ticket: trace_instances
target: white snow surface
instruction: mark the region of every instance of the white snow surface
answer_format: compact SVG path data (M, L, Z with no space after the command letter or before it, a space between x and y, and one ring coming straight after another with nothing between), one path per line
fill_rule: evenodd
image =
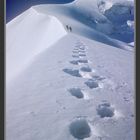
M135 112L134 108L135 103L134 88L134 53L132 45L135 42L129 43L124 42L111 38L105 30L107 26L111 32L112 24L103 14L112 7L117 0L108 0L106 4L101 7L101 11L97 10L97 0L87 0L86 4L84 0L77 0L72 3L61 5L38 5L32 7L14 19L6 25L6 140L135 140ZM92 13L92 18L96 18L97 22L104 20L105 24L98 24L92 28L88 22L86 25L86 18L89 13ZM66 25L72 27L72 32L67 30ZM102 33L100 28L104 30ZM94 10L91 12L90 9Z
M67 33L63 27L63 26L59 20L53 16L47 15L45 15L41 13L36 12L33 8L31 8L28 10L11 22L7 24L6 33L7 34L6 39L6 57L7 61L6 66L8 71L6 76L8 80L12 79L14 77L28 65L34 58L37 55L56 42L61 38L67 34Z

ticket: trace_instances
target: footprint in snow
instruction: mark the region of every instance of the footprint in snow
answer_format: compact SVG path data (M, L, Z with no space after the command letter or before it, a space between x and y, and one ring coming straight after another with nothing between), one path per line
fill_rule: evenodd
M101 77L97 75L95 75L91 78L96 81L101 81L107 79L105 77Z
M103 103L98 105L97 109L96 109L98 114L101 118L108 117L113 117L114 115L114 108L112 107L111 106L109 102L105 102Z
M107 79L105 77L101 77L97 75L92 76L91 74L91 78L87 81L85 83L89 88L93 89L94 88L99 88L97 87L102 88L103 88L103 83L100 82L105 79Z
M78 63L79 65L78 60L73 60L69 62L74 65L78 65Z
M85 50L85 48L86 47L82 46L78 49L83 50Z
M81 53L85 53L87 51L83 50L79 50L78 52Z
M74 51L78 51L80 49L78 48L74 48Z
M92 79L94 70L93 70L88 66L84 66L82 67L81 67L79 72L82 77L85 78Z
M77 88L71 88L67 90L72 94L70 95L74 96L79 99L83 99L88 100L89 98L89 97L88 93L84 91L79 88L75 87Z
M75 50L71 51L75 54L77 53L78 55L79 51Z
M92 69L88 66L84 66L80 68L81 71L86 72L92 72Z
M96 88L100 87L99 86L98 82L94 81L96 80L90 79L89 80L84 83L91 89Z
M79 59L78 62L79 60L79 64L83 64L88 63L88 60L86 59Z
M86 55L87 54L79 53L80 58L81 57L85 57Z
M72 55L73 58L79 58L79 55Z
M81 76L79 72L79 70L75 69L71 69L65 68L67 69L63 69L64 72L72 76L78 77L82 77Z
M75 120L70 124L69 129L70 132L73 137L79 140L82 140L91 136L91 130L90 126L88 122L85 118L79 118Z
M74 60L70 61L71 64L78 65L88 63L88 60L84 59L80 59L78 60Z
M84 97L84 96L80 88L72 88L68 90L71 94L72 96L76 96L75 97L80 99Z

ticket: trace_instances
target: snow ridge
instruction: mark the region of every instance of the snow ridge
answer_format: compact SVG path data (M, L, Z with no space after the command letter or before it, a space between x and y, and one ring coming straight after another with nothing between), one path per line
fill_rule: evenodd
M67 33L64 28L60 21L55 17L50 15L45 15L41 13L38 13L35 9L31 8L30 9L26 11L21 15L14 19L14 20L7 24L7 28L6 31L7 35L6 42L7 40L6 51L7 55L6 56L7 61L6 65L7 69L7 81L8 81L17 75L29 64L30 64L34 57L57 42L60 39L67 34ZM47 44L46 42L47 39Z

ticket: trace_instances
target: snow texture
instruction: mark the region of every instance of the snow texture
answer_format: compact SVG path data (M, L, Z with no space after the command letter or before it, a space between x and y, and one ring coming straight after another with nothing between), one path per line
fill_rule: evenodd
M134 106L135 102L134 89L134 42L133 38L134 26L133 12L134 8L133 1L119 0L77 0L71 3L62 5L37 5L32 7L11 21L6 26L6 140L135 140L135 113ZM120 33L120 39L118 33Z

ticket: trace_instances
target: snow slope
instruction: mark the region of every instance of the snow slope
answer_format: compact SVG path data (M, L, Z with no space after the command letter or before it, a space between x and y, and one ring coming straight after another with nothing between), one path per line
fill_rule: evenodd
M71 34L64 37L54 45L48 49L45 50L37 56L31 64L9 85L8 85L6 97L7 103L6 108L6 139L11 140L15 139L22 140L32 140L30 139L39 140L37 139L46 140L64 140L62 139L74 140L73 133L69 130L72 122L75 121L78 123L78 120L84 119L89 124L91 131L89 140L97 139L97 140L101 138L106 140L111 139L116 140L121 139L134 140L134 78L134 72L132 68L134 67L133 53L105 45L95 41L88 40L85 38ZM81 58L76 58L74 57L81 55L75 51L77 44L81 44L81 46L86 46L85 53L87 57ZM73 88L79 88L83 97L79 98L74 94L80 94L79 91L73 92L73 95L68 91ZM80 63L76 65L70 62L79 59L89 60L87 64ZM80 71L81 68L88 65L93 72L88 73ZM88 79L96 79L98 86L94 88L94 83L91 82L91 86L87 86ZM86 127L85 124L75 124L73 127ZM111 108L104 105L104 102L110 104ZM110 117L100 117L105 114ZM99 105L103 106L100 111ZM78 131L77 133L78 137L80 135Z
M81 6L74 3L82 4L83 0L80 0L73 3L64 5L43 5L35 6L26 11L7 24L6 31L6 140L91 140L134 140L135 131L134 92L134 56L133 47L126 43L112 38L105 32L100 31L94 27L92 28L89 23L86 25L85 14L83 19L78 17L83 14L78 11ZM102 14L107 11L103 9L101 13L94 9L93 15L100 19L107 18ZM72 32L67 31L66 25L72 26ZM109 3L104 9L110 9Z
M67 34L67 33L63 27L63 25L53 16L48 15L44 15L35 11L32 7L30 9L26 11L21 15L11 22L7 24L6 33L7 34L6 39L6 57L7 61L6 65L7 69L7 74L6 78L9 80L16 76L21 71L31 62L33 58L45 49L47 48L56 42L62 37Z

